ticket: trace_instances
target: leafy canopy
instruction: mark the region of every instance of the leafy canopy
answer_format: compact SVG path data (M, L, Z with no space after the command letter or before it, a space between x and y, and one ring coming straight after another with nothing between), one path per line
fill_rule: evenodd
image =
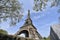
M22 16L22 7L21 3L17 0L0 0L0 22L7 21L8 17L10 20L10 25L14 25L18 22L19 22Z
M49 3L50 7L54 7L55 6L55 7L59 7L58 12L60 12L60 0L34 0L34 7L33 10L35 10L35 11L42 11L43 9L46 9L46 6L47 6L48 2L50 2L50 4ZM50 5L51 4L51 5Z
M8 32L4 30L0 29L0 34L8 34Z

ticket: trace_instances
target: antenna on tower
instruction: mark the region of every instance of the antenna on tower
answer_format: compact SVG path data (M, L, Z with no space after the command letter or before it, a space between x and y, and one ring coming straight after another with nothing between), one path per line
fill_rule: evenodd
M28 18L30 18L30 10L28 10Z

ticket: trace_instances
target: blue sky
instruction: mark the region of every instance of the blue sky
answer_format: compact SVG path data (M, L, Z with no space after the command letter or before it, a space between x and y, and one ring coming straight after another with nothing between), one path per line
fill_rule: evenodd
M0 24L1 27L0 28L5 30L8 31L9 34L13 34L17 32L24 23L27 17L27 12L29 8L31 12L31 18L33 22L33 24L37 29L37 30L40 34L42 37L48 37L50 33L50 26L54 24L57 24L58 22L58 18L60 15L59 13L57 13L58 8L56 7L50 8L49 6L50 2L48 2L48 6L47 7L44 11L36 12L32 10L33 6L33 0L19 0L22 4L23 2L24 14L23 12L24 15L20 22L18 23L17 24L17 25L13 27L9 27L9 22L8 21Z

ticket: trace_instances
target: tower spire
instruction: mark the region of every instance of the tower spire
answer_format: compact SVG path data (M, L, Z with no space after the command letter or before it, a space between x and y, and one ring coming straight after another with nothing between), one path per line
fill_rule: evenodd
M28 20L30 17L30 10L28 10Z
M31 24L32 24L32 21L30 17L30 10L28 10L27 20L26 18L25 22L26 20L25 25L28 24L26 25Z

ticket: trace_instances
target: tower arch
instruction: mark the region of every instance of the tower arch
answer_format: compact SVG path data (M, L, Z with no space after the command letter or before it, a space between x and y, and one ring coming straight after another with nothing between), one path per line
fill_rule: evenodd
M21 31L20 31L18 35L24 34L26 36L24 37L29 37L29 32L27 30L23 30Z
M30 10L28 10L27 20L26 18L24 25L21 27L20 27L19 31L16 31L18 32L14 35L19 35L23 33L26 35L24 36L32 39L33 37L34 40L36 40L34 39L39 40L42 38L41 36L37 31L36 27L34 26L30 17Z

